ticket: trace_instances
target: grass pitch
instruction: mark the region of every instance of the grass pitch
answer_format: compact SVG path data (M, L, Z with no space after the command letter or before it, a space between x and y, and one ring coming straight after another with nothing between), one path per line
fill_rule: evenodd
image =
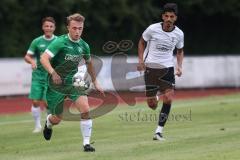
M130 106L122 105L106 115L94 120L93 133L92 139L95 143L93 145L96 149L96 153L84 153L82 150L82 137L80 131L79 122L70 122L64 121L58 126L54 127L53 137L50 142L45 141L41 134L32 134L33 122L30 113L11 115L0 115L0 160L73 160L82 159L86 160L90 159L105 160L121 159L126 160L157 160L155 159L167 160L238 160L240 156L240 93L235 95L221 96L187 100L178 100L174 102L172 111L164 131L166 141L162 142L151 140L157 123L158 114L160 107L155 112L146 107L146 103L140 103L135 106Z

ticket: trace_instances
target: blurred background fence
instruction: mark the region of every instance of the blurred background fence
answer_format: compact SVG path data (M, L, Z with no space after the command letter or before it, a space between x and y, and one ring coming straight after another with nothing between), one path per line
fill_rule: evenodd
M240 88L240 74L239 70L240 66L240 56L206 56L204 57L185 57L182 77L178 78L176 76L176 88L181 89L204 88L223 87ZM101 60L102 65L100 68L98 64L94 65L99 71L98 75L98 79L102 86L105 90L118 91L129 91L137 87L144 87L144 81L142 76L136 69L137 57L121 57L114 58L108 57L98 57L98 60ZM23 59L15 58L4 58L0 60L0 71L1 75L0 82L0 96L15 95L24 95L29 93L31 80L31 70L30 66L23 61ZM138 79L134 79L138 77Z

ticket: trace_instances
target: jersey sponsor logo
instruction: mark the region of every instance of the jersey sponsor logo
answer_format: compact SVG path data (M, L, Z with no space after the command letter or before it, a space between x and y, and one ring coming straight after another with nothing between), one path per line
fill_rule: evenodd
M171 46L169 46L161 44L157 44L156 47L156 49L162 52L167 52L171 50Z
M65 58L66 61L79 62L82 58L82 56L80 55L76 55L67 54L66 53Z
M47 46L45 44L41 44L40 43L39 47L43 48Z

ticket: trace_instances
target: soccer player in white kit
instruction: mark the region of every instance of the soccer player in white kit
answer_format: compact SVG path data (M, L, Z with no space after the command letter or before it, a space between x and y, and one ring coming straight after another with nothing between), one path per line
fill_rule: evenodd
M163 22L156 23L151 25L143 32L142 36L139 41L138 46L138 57L139 61L138 68L139 72L144 70L144 76L146 88L147 103L149 107L155 110L158 105L158 93L162 94L162 98L163 102L161 111L159 115L158 125L154 135L153 140L164 140L162 133L163 133L163 128L166 122L171 108L171 104L173 99L175 82L175 76L176 74L179 78L182 74L182 63L184 55L183 46L184 48L184 33L174 24L177 19L177 15L178 11L177 4L173 3L166 3L163 9L162 18ZM177 51L176 54L177 62L174 74L174 59L173 52L176 47Z

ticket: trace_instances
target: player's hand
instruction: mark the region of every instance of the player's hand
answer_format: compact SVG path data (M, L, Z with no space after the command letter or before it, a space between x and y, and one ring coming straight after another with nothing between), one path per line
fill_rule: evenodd
M55 83L53 84L59 84L57 85L62 84L62 80L60 76L58 75L56 71L53 71L51 74L53 82Z
M35 62L33 62L31 63L31 67L34 71L37 67L37 66Z
M137 68L138 71L145 71L146 66L145 65L142 61L141 63L138 63Z
M176 74L179 78L182 74L182 68L178 66L176 67L176 71L175 76Z
M96 90L99 91L105 98L105 94L104 91L101 86L100 86L96 80L93 82L93 83Z

